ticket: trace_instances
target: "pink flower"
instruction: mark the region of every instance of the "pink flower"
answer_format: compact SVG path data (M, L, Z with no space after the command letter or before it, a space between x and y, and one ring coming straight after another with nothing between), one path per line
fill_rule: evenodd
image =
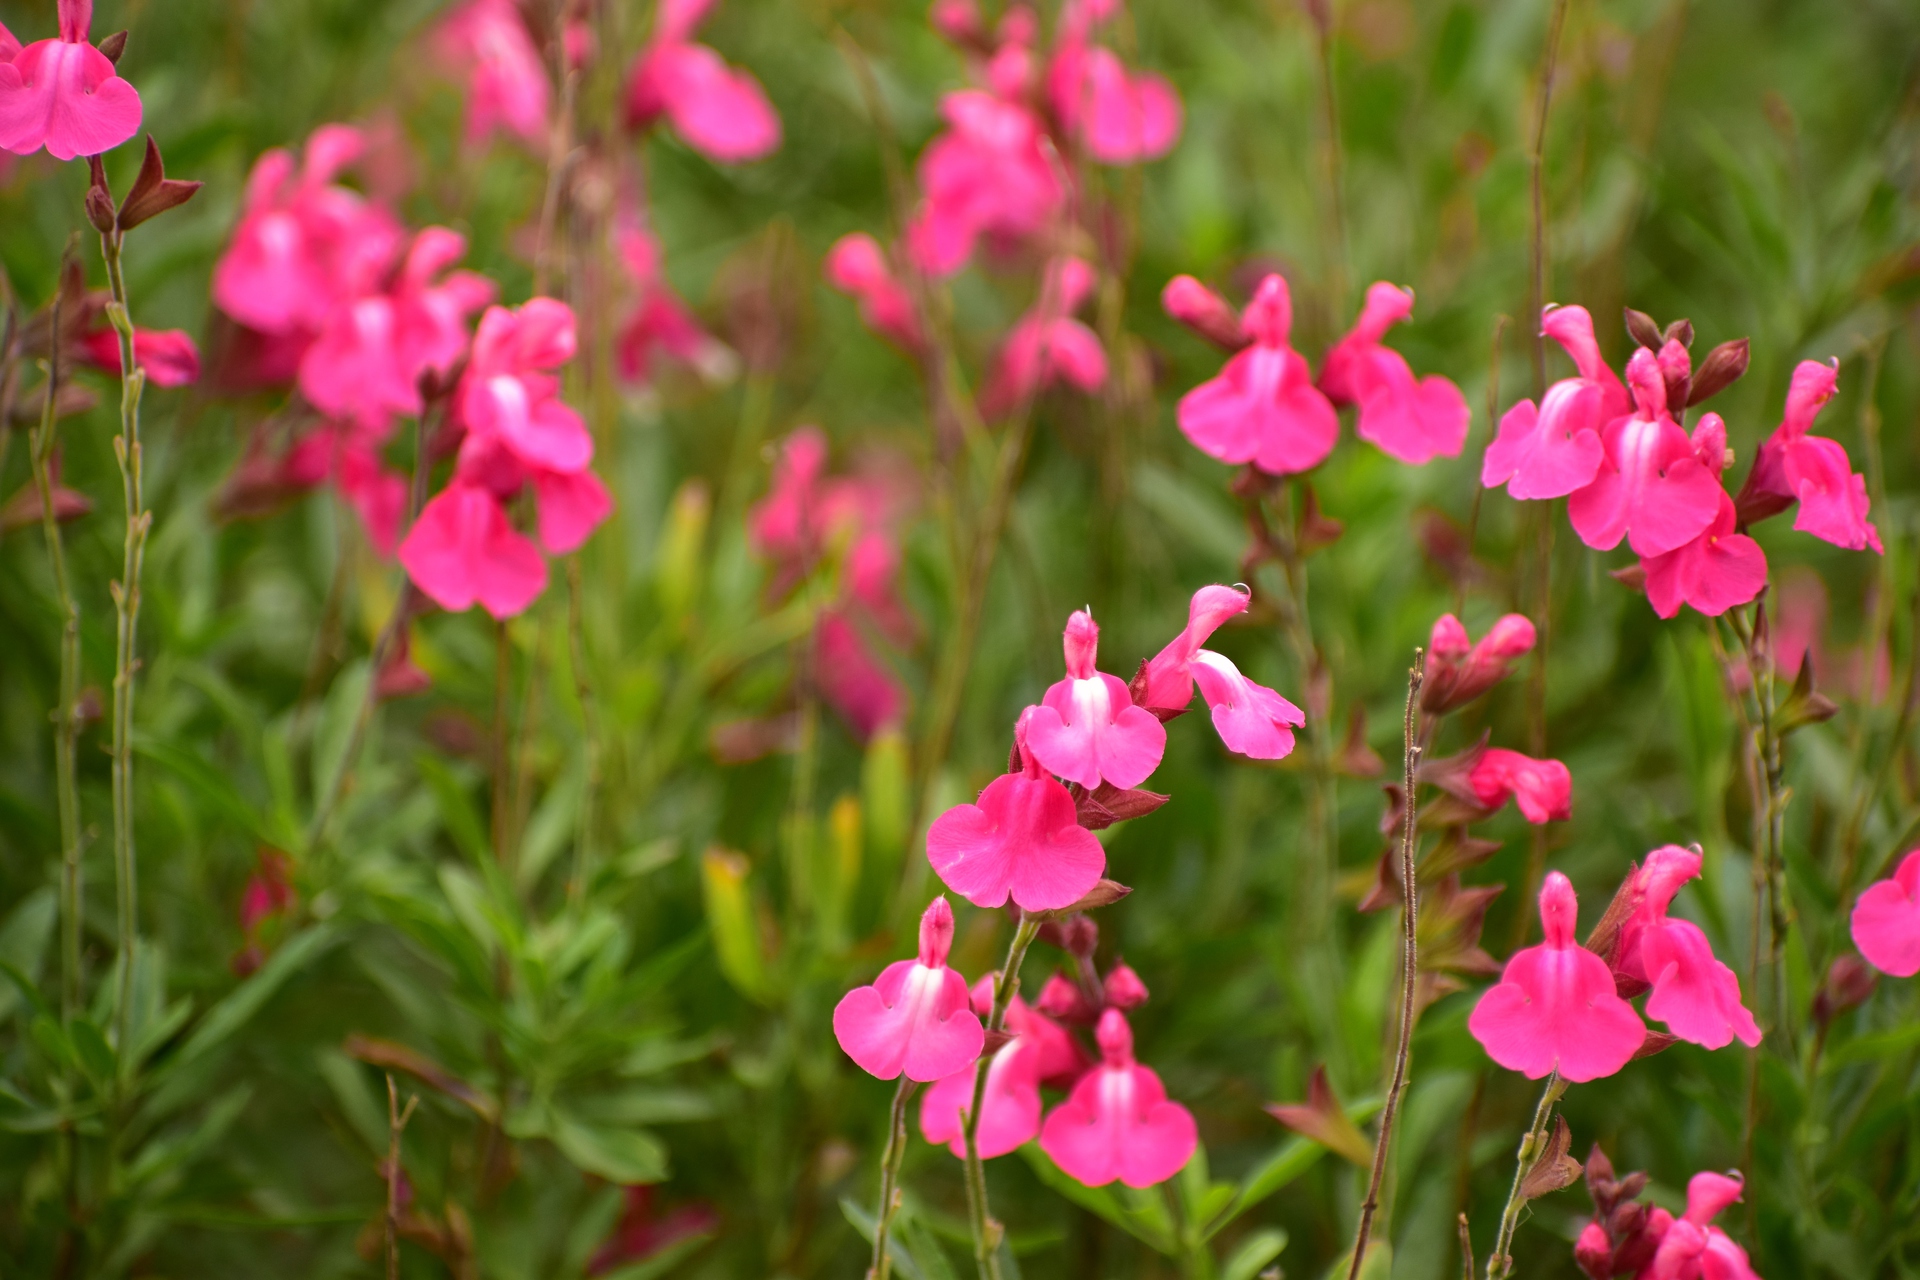
M1705 616L1715 617L1755 599L1766 586L1768 570L1764 552L1751 537L1735 532L1737 521L1735 502L1720 490L1713 520L1697 538L1667 553L1642 560L1649 603L1662 619L1676 616L1683 602Z
M1750 1047L1758 1044L1762 1035L1750 1012L1741 1003L1738 980L1733 971L1714 957L1708 939L1696 924L1666 915L1672 899L1684 883L1701 875L1700 855L1670 844L1650 852L1644 866L1635 871L1630 891L1639 900L1633 914L1621 927L1614 968L1636 985L1653 987L1645 1009L1647 1017L1665 1023L1675 1036L1710 1049L1722 1048L1736 1037Z
M1892 877L1872 884L1859 896L1851 916L1851 934L1862 955L1879 970L1895 977L1910 977L1920 972L1920 850L1907 854Z
M1055 115L1065 129L1079 132L1091 157L1105 164L1131 165L1165 155L1177 140L1183 123L1180 97L1165 78L1149 71L1131 75L1116 54L1101 46L1088 46L1075 34L1069 34L1061 43L1048 70L1048 92Z
M995 1052L989 1065L976 1139L979 1157L988 1160L1014 1151L1040 1134L1042 1110L1036 1052L1018 1035ZM954 1156L965 1159L964 1114L971 1105L979 1063L974 1063L934 1083L921 1098L920 1131L929 1144L946 1144Z
M663 0L652 39L635 60L627 92L626 115L629 127L645 127L664 114L688 145L715 160L728 163L758 159L779 148L782 124L758 82L751 74L729 68L718 53L689 39L715 0Z
M1369 287L1365 305L1353 329L1327 353L1317 385L1334 405L1358 404L1357 434L1399 461L1418 466L1437 456L1455 457L1464 445L1472 416L1463 395L1453 382L1436 374L1417 380L1404 357L1380 343L1388 329L1411 315L1413 293L1383 281Z
M1271 689L1245 678L1231 661L1218 653L1200 649L1194 656L1191 675L1211 710L1211 719L1221 739L1230 750L1253 759L1275 760L1284 758L1294 750L1295 740L1291 730L1305 724L1302 710Z
M142 111L139 95L127 81L118 77L112 62L88 41L93 0L58 0L59 36L20 47L9 32L0 27L0 56L0 80L0 149L26 156L44 147L56 161L103 154L131 138L140 126Z
M921 918L918 959L890 964L871 985L848 991L833 1011L834 1034L844 1051L864 1070L881 1079L895 1079L904 1072L912 1081L934 1081L961 1071L978 1058L984 1043L984 1028L972 1009L964 978L945 964L954 933L953 915L945 897L936 897Z
M482 143L497 129L503 129L534 145L545 142L551 89L542 57L514 0L469 0L440 21L432 36L441 55L469 78L465 137L470 144Z
M1569 880L1556 870L1548 874L1539 898L1545 941L1515 953L1506 964L1501 980L1483 995L1470 1016L1468 1028L1495 1062L1535 1080L1557 1069L1565 1080L1581 1082L1613 1075L1639 1051L1646 1029L1630 1005L1616 994L1613 976L1605 961L1574 941L1578 902Z
M1283 475L1307 471L1325 459L1337 440L1338 422L1333 407L1313 382L1307 362L1288 345L1292 314L1286 282L1273 273L1262 281L1241 319L1254 344L1230 358L1219 375L1187 392L1178 405L1178 423L1190 441L1207 455L1231 464L1250 463L1268 474Z
M1181 712L1187 708L1193 697L1192 663L1204 643L1227 620L1245 611L1252 599L1248 593L1234 587L1211 585L1199 588L1191 599L1188 622L1182 632L1145 665L1138 687L1140 706L1153 711Z
M1722 492L1715 471L1709 470L1696 455L1694 443L1667 412L1665 382L1654 352L1638 347L1627 367L1638 412L1609 423L1601 433L1606 454L1592 482L1572 494L1567 511L1575 529L1588 546L1610 551L1625 535L1636 555L1656 557L1692 542L1714 522Z
M571 307L551 298L534 298L516 309L491 306L481 319L457 398L459 420L474 439L496 441L524 466L565 473L582 471L592 459L593 439L580 415L560 400L558 380L548 372L571 360L576 350L576 328Z
M1039 232L1063 203L1065 194L1044 146L1044 128L1031 110L982 90L962 90L946 95L941 108L950 128L930 144L919 161L918 172L924 200L905 233L910 257L920 269L938 277L953 275L967 263L980 236L1006 240L1022 240Z
M200 375L200 354L192 338L183 330L158 331L136 328L134 336L134 357L136 366L144 371L151 385L170 388L193 384ZM117 375L121 372L119 337L113 329L107 328L84 335L80 341L82 359L102 370Z
M1571 815L1571 773L1561 761L1549 759L1537 760L1518 752L1502 748L1485 748L1468 773L1468 785L1483 807L1497 810L1511 796L1526 820L1536 825L1555 820L1568 820Z
M499 501L485 489L457 478L425 505L397 552L413 583L442 608L462 612L478 602L497 620L523 612L546 588L547 567L535 542L513 529Z
M1121 1011L1110 1008L1101 1016L1096 1035L1104 1059L1074 1086L1067 1100L1046 1117L1039 1139L1042 1150L1065 1172L1087 1186L1103 1186L1117 1179L1129 1187L1144 1188L1166 1180L1185 1167L1198 1145L1197 1129L1190 1111L1167 1098L1157 1073L1134 1062L1132 1033Z
M1023 728L1015 730L1023 769L996 777L978 797L978 803L954 806L934 821L925 837L928 861L947 886L979 907L996 908L1011 900L1025 911L1063 909L1087 895L1105 870L1104 850L1093 833L1078 825L1073 797L1062 784L1044 773L1025 744ZM1031 708L1023 717L1023 725L1035 713Z
M1759 1280L1745 1251L1716 1226L1710 1225L1711 1219L1740 1198L1744 1183L1737 1173L1725 1175L1702 1171L1689 1181L1687 1210L1682 1218L1672 1220L1662 1237L1652 1262L1641 1274L1647 1280Z
M1127 686L1118 679L1095 670L1099 627L1084 609L1071 615L1064 633L1067 678L1052 685L1027 718L1026 745L1045 769L1091 790L1105 780L1120 788L1135 788L1158 767L1166 745L1165 727L1152 713L1133 705Z
M634 308L616 338L616 350L621 376L631 382L643 382L650 376L658 351L711 376L731 362L732 353L701 326L665 277L658 238L632 214L622 214L616 229L616 248L622 267L637 296Z
M1836 440L1808 435L1814 417L1836 391L1838 366L1805 360L1796 367L1787 397L1783 422L1761 447L1738 502L1741 521L1749 525L1778 512L1797 501L1800 507L1793 528L1847 549L1884 551L1877 531L1867 518L1869 503L1864 476L1852 472L1845 450Z
M251 329L270 335L316 334L342 302L375 292L399 253L404 231L390 213L332 180L365 149L362 131L339 124L316 129L306 144L304 164L297 170L292 155L279 149L262 154L249 177L233 239L214 268L212 299L225 313Z
M1524 615L1510 614L1501 617L1477 644L1470 644L1466 629L1453 614L1445 614L1432 627L1421 694L1421 708L1431 714L1443 714L1471 702L1505 678L1515 660L1531 651L1536 641L1535 627Z
M1201 337L1229 351L1239 351L1251 342L1237 312L1220 296L1191 276L1182 274L1169 280L1161 295L1162 306L1168 315Z
M979 400L982 412L992 418L1026 402L1051 383L1063 382L1087 394L1097 390L1105 383L1109 371L1106 355L1097 334L1070 315L1092 295L1096 279L1093 267L1078 258L1069 258L1050 263L1036 305L1014 326L999 352L992 372Z
M1491 488L1506 483L1509 495L1517 499L1553 498L1570 494L1592 482L1607 458L1599 433L1608 423L1633 411L1625 389L1601 357L1589 313L1581 306L1548 308L1542 319L1543 332L1557 340L1575 360L1580 375L1550 386L1538 410L1530 400L1519 401L1501 420L1496 440L1489 445L1483 462L1482 485Z
M815 640L814 675L822 696L864 742L883 727L900 724L906 712L907 695L898 680L876 655L844 612L828 612L821 616Z
M824 274L831 287L857 300L861 317L869 329L909 353L917 353L924 343L911 297L896 277L881 245L869 234L858 232L841 237L831 248L825 260Z

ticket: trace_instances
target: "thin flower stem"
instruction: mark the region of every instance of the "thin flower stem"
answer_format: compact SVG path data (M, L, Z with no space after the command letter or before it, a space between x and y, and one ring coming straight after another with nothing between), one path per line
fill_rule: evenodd
M1334 70L1334 43L1338 11L1332 0L1308 0L1307 9L1316 30L1321 113L1323 118L1326 213L1327 220L1326 283L1335 325L1345 317L1349 288L1348 243L1343 185L1343 153Z
M899 1174L906 1147L906 1119L907 1105L917 1085L902 1073L891 1106L887 1141L883 1151L880 1196L876 1214L873 1259L867 1274L867 1280L889 1280L892 1259L886 1247L892 1221L900 1203Z
M1466 1213L1462 1212L1457 1215L1459 1248L1462 1266L1461 1271L1462 1280L1473 1280L1475 1268L1468 1218Z
M593 870L594 850L594 826L602 768L600 721L591 678L587 667L581 558L578 553L569 558L567 568L569 617L570 662L577 700L580 706L584 731L585 781L577 819L574 867L568 888L570 900L577 905L583 902Z
M1422 749L1415 739L1415 715L1424 674L1424 651L1416 648L1413 665L1409 670L1407 694L1403 716L1403 784L1405 800L1400 845L1400 871L1404 897L1400 1018L1393 1073L1385 1101L1366 1197L1362 1205L1347 1280L1357 1280L1361 1270L1387 1164L1395 1119L1407 1081L1411 1038L1416 1012L1416 991L1418 974L1416 832L1417 811L1416 772Z
M391 1074L386 1074L389 1109L389 1146L386 1170L385 1239L386 1274L389 1280L399 1280L398 1242L400 1162L402 1135L418 1103L418 1095L411 1095L404 1109L398 1106L396 1085Z
M1531 226L1529 302L1527 318L1531 334L1535 399L1543 397L1546 389L1545 338L1538 321L1546 302L1548 264L1545 193L1544 188L1544 150L1558 61L1558 53L1569 5L1568 0L1554 0L1541 63L1529 157Z
M491 757L491 836L496 863L511 874L511 843L510 828L512 824L511 781L511 701L512 643L507 619L497 618L494 624L495 652L495 671Z
M968 1208L977 1266L981 1280L1001 1280L998 1247L1004 1230L991 1216L982 1161L978 1152L977 1135L991 1061L989 1054L976 1065L973 1093L963 1121ZM995 996L986 1027L989 1037L1003 1030L1009 1005L1018 988L1020 966L1040 927L1040 920L1023 912L995 985Z
M135 364L134 334L122 261L123 233L116 228L101 234L101 247L112 296L106 314L118 337L121 372L120 432L113 445L122 476L125 522L122 575L111 591L116 605L116 664L113 684L112 783L119 961L116 1019L117 1038L123 1052L128 1048L137 908L137 867L133 807L133 763L131 742L137 657L137 634L144 552L152 520L143 499L143 466L139 408L146 375Z
M1488 1280L1504 1280L1512 1274L1513 1262L1510 1251L1513 1237L1521 1212L1527 1201L1521 1190L1525 1175L1540 1148L1554 1105L1564 1092L1566 1086L1555 1069L1549 1076L1538 1103L1532 1125L1521 1141L1516 1158L1516 1169L1509 1196L1503 1210L1496 1242L1489 1256L1485 1275Z

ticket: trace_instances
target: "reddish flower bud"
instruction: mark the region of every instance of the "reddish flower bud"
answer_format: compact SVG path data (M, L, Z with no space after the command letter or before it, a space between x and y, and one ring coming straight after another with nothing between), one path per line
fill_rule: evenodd
M1594 1280L1610 1280L1613 1275L1613 1252L1611 1243L1604 1228L1597 1222L1589 1222L1574 1245L1575 1260L1584 1272Z
M1182 274L1171 279L1162 291L1162 304L1168 315L1204 339L1229 351L1237 351L1249 344L1250 338L1233 308L1222 298L1190 275Z
M1135 971L1123 963L1119 963L1107 974L1104 983L1104 994L1107 1005L1125 1010L1129 1010L1147 1002L1150 993Z

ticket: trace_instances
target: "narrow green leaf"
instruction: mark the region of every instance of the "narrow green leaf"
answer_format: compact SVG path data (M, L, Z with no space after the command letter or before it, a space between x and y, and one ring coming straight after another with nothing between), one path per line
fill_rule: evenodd
M1288 1239L1287 1233L1281 1228L1262 1228L1247 1235L1222 1267L1219 1280L1252 1280L1285 1249Z

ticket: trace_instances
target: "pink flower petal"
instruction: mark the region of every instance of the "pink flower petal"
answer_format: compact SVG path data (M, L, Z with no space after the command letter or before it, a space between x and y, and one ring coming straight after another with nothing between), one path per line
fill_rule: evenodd
M1284 758L1294 750L1295 740L1291 729L1305 725L1304 712L1277 693L1244 677L1229 659L1204 649L1194 654L1190 673L1211 710L1212 722L1227 748L1252 759L1276 760Z
M512 528L497 500L484 490L456 481L428 502L399 548L398 557L417 587L448 611L463 611L477 602L498 619L521 613L546 588L547 566L533 542Z
M1075 805L1066 788L1052 778L1005 773L988 784L976 804L961 804L940 815L929 828L926 841L928 860L946 885L978 907L1000 907L1011 899L1026 911L1054 910L1073 904L1091 890L1106 868L1104 850L1093 834L1077 824Z
M43 147L57 161L102 154L129 140L138 130L142 113L140 98L132 86L115 74L113 63L83 38L38 41L23 48L7 63L0 63L0 149L26 155Z
M984 1043L984 1028L972 1008L964 978L944 964L954 928L951 910L944 898L936 898L922 918L920 958L889 965L872 985L848 991L836 1007L832 1018L836 1037L844 1051L863 1069L881 1079L895 1079L904 1072L911 1080L931 1082L965 1069L978 1058Z
M1714 520L1696 539L1668 553L1643 560L1648 599L1659 617L1674 617L1684 602L1705 616L1718 616L1757 597L1766 585L1768 570L1764 552L1752 538L1734 532L1737 517L1734 501L1721 490Z
M1039 1136L1042 1149L1065 1172L1087 1186L1103 1186L1117 1179L1129 1187L1144 1188L1164 1181L1183 1169L1198 1145L1197 1127L1188 1109L1168 1100L1157 1074L1133 1061L1131 1033L1117 1008L1103 1013L1098 1034L1104 1062L1087 1073L1074 1087L1066 1101L1047 1116Z
M1877 969L1894 977L1910 977L1920 972L1920 850L1906 855L1893 877L1872 884L1859 896L1850 919L1851 935L1862 956Z
M981 1159L989 1159L1010 1153L1039 1135L1042 1112L1036 1052L1019 1036L996 1052L989 1066L975 1143ZM947 1145L954 1157L966 1158L963 1116L971 1106L978 1069L977 1062L933 1083L921 1098L920 1131L928 1143Z

